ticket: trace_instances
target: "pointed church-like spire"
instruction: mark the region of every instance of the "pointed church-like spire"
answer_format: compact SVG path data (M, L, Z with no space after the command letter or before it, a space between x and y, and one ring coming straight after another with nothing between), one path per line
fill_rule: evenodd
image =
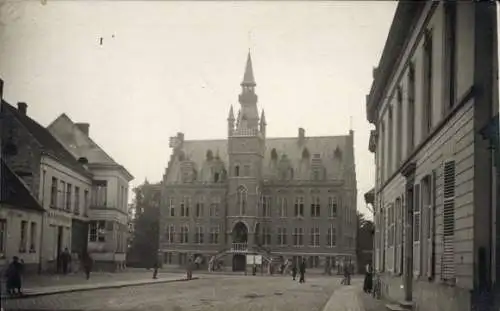
M266 121L264 109L262 109L260 120L261 125L265 125L267 124Z
M232 104L230 107L229 115L228 116L228 120L230 121L234 121L235 119L233 108Z
M243 80L241 84L241 86L250 86L255 87L256 85L253 72L252 62L250 50L248 53L245 71Z

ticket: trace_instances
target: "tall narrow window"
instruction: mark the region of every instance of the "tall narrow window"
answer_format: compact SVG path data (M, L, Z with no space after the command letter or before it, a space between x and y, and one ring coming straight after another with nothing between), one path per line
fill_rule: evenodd
M218 217L219 215L219 211L221 200L219 196L214 196L212 199L212 201L210 207L209 216L212 217Z
M181 232L180 241L181 244L187 244L189 240L188 236L189 234L189 227L187 225L183 225L181 228Z
M79 215L80 213L80 188L75 186L74 192L75 191L74 203L74 207L73 211L75 215Z
M415 91L416 87L415 78L415 71L413 62L411 62L409 66L408 75L408 98L407 121L407 156L410 156L414 149L415 141L415 95L416 95Z
M203 217L204 211L204 204L205 198L203 196L199 196L196 205L196 217L198 218Z
M334 226L335 225L330 225L327 232L327 239L326 243L327 247L335 247L336 245L336 230Z
M175 229L174 225L167 225L166 228L165 234L165 238L166 242L170 244L174 243L175 235Z
M107 181L105 180L94 180L92 186L92 205L95 207L106 207L107 205Z
M313 196L311 200L311 217L320 217L320 211L321 207L320 202L320 197L318 196Z
M26 221L21 221L20 234L20 239L19 252L22 253L26 252L27 245L28 231L28 222Z
M57 208L58 200L58 182L57 178L53 177L52 178L51 187L50 206L52 208Z
M330 218L337 217L337 209L338 211L337 201L336 197L332 196L331 195L328 199L328 204L329 216Z
M72 197L72 185L68 183L66 186L66 205L65 209L68 213L69 212L71 211Z
M267 246L270 245L271 245L271 228L267 226L265 226L262 231L263 245Z
M7 229L7 223L6 219L0 219L0 258L5 258L6 249Z
M456 39L457 25L457 1L447 1L444 3L445 13L445 19L446 27L445 25L446 37L445 49L446 57L446 66L448 67L448 71L445 76L449 87L449 108L451 108L455 105L456 101L456 78L457 80L456 71L457 65L456 61L457 49Z
M210 234L209 243L212 244L217 244L219 243L218 239L219 235L219 226L212 226L210 230Z
M181 217L189 217L189 209L190 201L189 197L185 196L181 198L180 207Z
M294 213L295 217L304 217L304 197L302 196L298 196L295 198L294 209Z
M455 210L455 161L447 161L444 165L444 189L443 193L444 199L443 218L443 249L441 269L441 279L449 281L454 281L455 277L455 254L454 250Z
M237 206L239 210L240 215L244 215L246 214L247 198L247 191L245 187L241 186L237 189Z
M240 176L240 167L239 165L235 165L234 169L235 173L235 176L238 177Z
M389 106L388 113L388 125L387 130L388 130L387 157L387 176L390 176L393 171L394 167L393 159L394 143L394 125L393 114L393 110L392 106Z
M432 89L433 81L432 69L433 67L433 53L432 34L430 30L428 30L425 35L424 48L424 63L423 61L424 69L423 71L424 75L423 88L424 92L423 113L422 117L423 125L422 137L425 138L429 134L432 127L433 121L432 116L433 100L432 102L433 94L433 87Z
M397 109L396 122L396 131L395 131L397 136L396 151L396 164L398 168L401 164L402 160L403 146L403 127L402 129L403 123L403 98L402 91L401 87L397 87L397 104L396 111Z
M199 226L197 228L196 226L195 238L194 243L197 244L203 244L204 242L204 232L203 227Z
M174 198L169 198L169 207L168 205L169 213L170 217L175 217L175 202Z
M279 246L283 246L287 245L287 231L286 227L281 227L283 228L278 228L277 243Z
M272 208L271 203L272 203L271 198L270 196L263 196L262 199L262 216L265 217L271 217L271 212Z
M313 247L319 247L320 243L319 238L320 238L320 234L319 227L312 227L314 228L310 228L310 246Z
M282 197L278 197L278 201L277 199L279 211L279 216L283 218L286 217L287 217L287 198L283 196Z
M60 181L60 186L58 191L59 193L59 200L58 209L61 210L65 209L66 203L66 184L64 181Z
M84 203L82 211L83 211L83 215L87 216L87 210L89 206L89 190L84 190Z
M386 179L387 173L386 153L386 136L385 123L386 122L382 121L381 126L381 156L380 161L381 159L381 166L380 164L381 170L381 175L382 183L384 183Z
M30 243L29 252L32 253L36 252L36 240L38 235L37 232L37 226L36 222L31 222L30 225Z

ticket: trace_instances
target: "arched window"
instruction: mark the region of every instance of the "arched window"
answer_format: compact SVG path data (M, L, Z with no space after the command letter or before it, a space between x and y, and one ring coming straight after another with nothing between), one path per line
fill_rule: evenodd
M238 207L240 211L240 215L244 215L246 214L247 198L247 191L245 187L241 186L240 186L237 191L237 207Z
M240 174L240 167L239 165L235 165L235 175L237 178Z

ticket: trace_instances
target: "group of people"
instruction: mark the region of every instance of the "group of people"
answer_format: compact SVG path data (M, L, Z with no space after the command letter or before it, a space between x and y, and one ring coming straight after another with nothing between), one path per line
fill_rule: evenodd
M14 256L11 262L4 271L4 275L6 280L6 291L8 295L22 295L22 276L24 273L25 268L24 261L18 257ZM69 268L71 261L71 255L67 248L59 255L58 266L58 273L62 269L62 274L68 274ZM85 251L80 258L81 265L85 274L87 281L90 277L90 274L92 269L93 261L90 255Z
M305 282L306 262L304 258L300 264L299 263L298 271L300 275L299 282L300 283L305 283ZM297 267L295 263L294 263L292 267L292 276L294 281L296 280L297 272Z

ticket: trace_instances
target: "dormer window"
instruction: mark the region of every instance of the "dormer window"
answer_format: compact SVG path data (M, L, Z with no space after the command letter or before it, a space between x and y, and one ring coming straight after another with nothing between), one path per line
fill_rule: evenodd
M274 147L271 151L271 159L273 160L277 160L278 156L277 152L275 148Z
M213 159L213 154L212 150L209 149L206 154L206 157L207 161L212 161Z
M305 159L309 159L310 155L310 154L307 148L304 148L303 152L302 153L302 158Z
M313 180L318 181L320 178L320 173L319 168L318 170L317 168L313 170Z

